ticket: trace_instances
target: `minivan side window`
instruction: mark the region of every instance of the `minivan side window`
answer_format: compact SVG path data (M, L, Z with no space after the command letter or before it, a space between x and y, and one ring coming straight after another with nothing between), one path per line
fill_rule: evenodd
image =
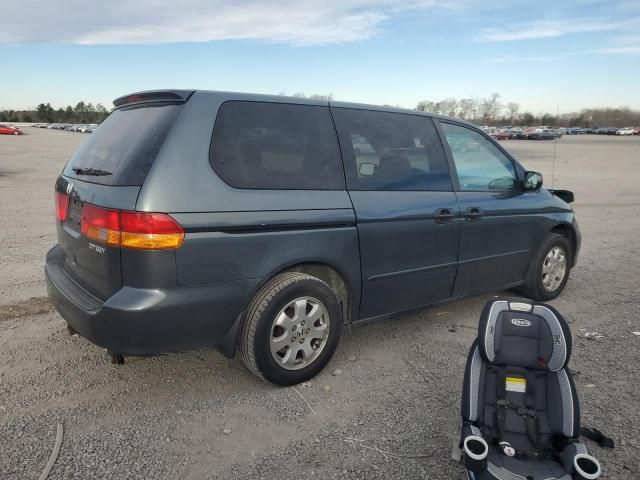
M452 153L461 191L471 191L512 190L516 188L517 182L513 162L503 153L485 136L471 129L458 125L441 122L442 129Z
M248 189L335 190L344 189L344 175L338 142L328 107L303 105L242 101L228 101L220 107L215 124L210 155L210 163L217 174L231 187Z
M448 164L439 138L432 120L425 116L334 107L332 111L338 132L342 149L348 188L352 190L415 191L452 191L452 186Z

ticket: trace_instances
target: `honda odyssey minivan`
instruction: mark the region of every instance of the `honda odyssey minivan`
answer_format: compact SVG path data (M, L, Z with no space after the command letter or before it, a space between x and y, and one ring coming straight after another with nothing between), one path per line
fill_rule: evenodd
M231 358L238 350L249 370L275 384L294 384L310 378L325 366L336 349L343 326L489 291L516 287L535 300L550 300L562 292L580 249L580 234L571 207L572 193L542 189L542 175L528 171L480 129L464 121L416 111L284 97L221 92L169 90L136 93L114 100L115 109L75 153L55 183L58 244L47 253L45 270L50 299L73 331L118 355L143 355L215 347Z

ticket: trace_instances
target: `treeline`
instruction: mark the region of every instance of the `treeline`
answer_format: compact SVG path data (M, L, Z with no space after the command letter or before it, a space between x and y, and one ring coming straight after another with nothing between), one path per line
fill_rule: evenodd
M437 101L422 100L416 105L415 110L432 112L463 119L480 125L497 126L529 126L540 125L570 127L623 127L640 125L640 111L625 106L616 108L587 108L578 112L564 113L557 115L550 113L535 114L529 111L520 112L520 104L514 102L502 103L500 94L494 93L485 98L466 98L462 99L448 98ZM70 105L65 108L54 109L49 103L42 103L34 110L15 111L11 110L0 111L0 122L81 123L100 123L110 112L100 103L94 104L81 101L74 108ZM316 94L307 96L299 91L292 96L321 100L334 100L333 94Z
M548 113L535 114L529 111L520 112L520 104L513 102L503 104L500 100L500 95L495 93L485 98L470 98L462 99L448 98L438 101L422 101L417 104L416 110L432 112L463 119L480 125L497 126L530 126L539 125L565 127L623 127L640 125L640 111L631 109L626 106L615 108L608 107L583 109L579 112L563 113L556 115Z
M49 103L42 103L38 105L36 109L19 111L11 110L6 110L0 111L0 122L18 122L65 123L86 124L102 122L110 112L102 104L98 103L94 105L80 100L73 108L70 104L65 108L54 109Z

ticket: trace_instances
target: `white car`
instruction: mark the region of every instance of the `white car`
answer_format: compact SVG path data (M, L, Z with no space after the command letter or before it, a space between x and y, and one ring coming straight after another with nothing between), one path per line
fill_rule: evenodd
M625 128L620 128L620 129L616 131L616 135L622 135L624 136L629 135L633 135L634 133L634 128L632 127L623 127Z

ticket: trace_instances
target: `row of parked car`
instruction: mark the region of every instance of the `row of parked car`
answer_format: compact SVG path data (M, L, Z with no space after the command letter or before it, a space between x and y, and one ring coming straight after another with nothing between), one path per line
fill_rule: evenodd
M632 135L640 135L640 127L631 127L617 128L613 127L595 128L582 128L578 127L566 128L554 128L546 126L534 127L512 127L496 128L485 126L480 127L494 138L498 140L517 139L540 140L550 140L561 137L564 135L579 135L590 134L627 136Z
M79 124L57 123L52 124L33 124L32 127L38 128L55 129L69 131L85 133L93 133L98 125L96 124Z
M626 127L618 129L617 129L615 133L617 135L625 136L636 135L640 135L640 127ZM611 133L606 132L609 134Z

